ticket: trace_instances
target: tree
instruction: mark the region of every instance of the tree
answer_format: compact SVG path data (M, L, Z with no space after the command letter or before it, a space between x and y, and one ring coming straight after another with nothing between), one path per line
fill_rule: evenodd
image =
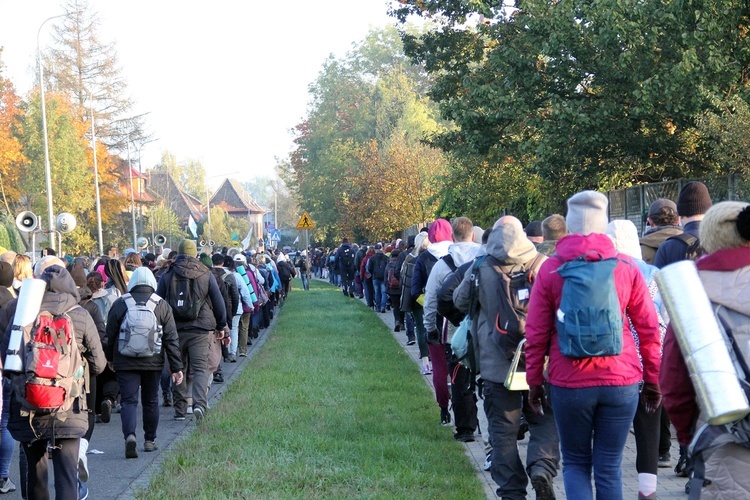
M18 188L20 168L27 160L23 154L23 147L19 139L15 134L23 115L20 97L16 94L12 83L3 77L3 63L0 57L0 193L3 208L8 215L13 214L8 200L17 200L20 195ZM0 56L2 55L2 48L0 48Z
M65 93L76 107L81 119L88 115L89 109L93 106L98 128L97 135L108 147L117 151L125 151L127 142L148 136L144 131L144 116L132 114L133 102L127 94L127 83L118 62L117 52L113 43L104 43L99 36L100 21L97 14L91 10L87 0L67 0L66 7L67 16L53 26L55 46L44 57L46 82L53 89Z

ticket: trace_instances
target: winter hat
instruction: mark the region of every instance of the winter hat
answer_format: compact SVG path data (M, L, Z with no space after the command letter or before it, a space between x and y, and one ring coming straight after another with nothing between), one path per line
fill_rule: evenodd
M178 254L183 254L188 255L194 257L197 255L197 246L195 240L184 239L179 245L178 250Z
M657 214L663 208L667 208L672 209L677 214L677 205L671 200L663 198L654 200L649 207L647 217L651 218Z
M383 248L383 247L382 243L377 243L374 245L374 249L377 250L379 250Z
M200 255L199 260L207 267L212 267L213 263L211 257L210 257L204 252L203 251Z
M66 263L57 257L49 255L41 259L35 264L34 271L34 278L40 278L44 272L48 267L55 266L66 267Z
M712 201L707 188L703 183L695 181L686 183L680 192L676 206L679 217L689 217L701 214L705 214L712 205Z
M708 254L718 250L750 246L750 204L738 201L725 201L712 206L706 213L699 227L699 235L701 244Z
M428 231L428 235L430 243L436 243L444 241L452 241L452 228L450 223L446 219L439 218L430 225Z
M629 220L613 220L607 225L605 233L612 239L616 250L620 253L624 254L636 259L642 260L642 254L637 229L633 222Z
M147 267L139 267L134 270L132 274L128 283L128 292L132 291L133 288L139 285L146 285L150 287L155 290L157 288L157 284L153 272Z
M481 227L477 226L473 226L474 242L479 243L481 243L484 232L484 231Z
M527 237L543 237L542 229L542 225L541 221L536 220L530 222L526 227L524 231Z
M593 233L604 233L609 222L607 213L608 201L605 195L596 191L588 190L577 193L567 200L568 212L566 216L566 223L569 234L576 234L587 235Z
M8 263L4 261L0 261L0 286L9 287L13 284L14 274L13 267Z

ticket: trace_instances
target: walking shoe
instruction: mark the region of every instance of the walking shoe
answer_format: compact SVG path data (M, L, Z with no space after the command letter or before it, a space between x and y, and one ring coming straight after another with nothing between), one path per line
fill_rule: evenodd
M350 298L354 298L355 297L354 293L350 292Z
M229 362L231 363L235 363L237 362L236 355L234 354L230 354L229 357Z
M409 338L406 343L407 346L416 344L416 340L413 338Z
M474 442L475 440L475 436L473 432L457 432L455 433L454 434L454 439L458 441L465 442Z
M163 396L163 406L166 407L171 407L173 403L172 393L165 393Z
M152 452L158 449L158 447L155 442L156 441L145 441L144 444L144 451L147 452Z
M9 477L0 479L0 494L6 494L11 492L16 491L16 486Z
M174 416L174 420L177 421L184 421L186 420L186 416L182 414L175 414Z
M441 424L445 426L447 426L451 424L451 416L449 410L446 408L441 408Z
M659 456L658 461L658 467L661 468L671 468L672 466L671 457L669 453L667 453Z
M644 493L639 492L638 495L638 500L656 500L657 498L656 493L654 492L648 495L642 494Z
M401 325L397 323L394 328L394 332L400 332L401 330Z
M427 376L425 375L430 375L432 372L429 367L426 367L421 370L421 374Z
M199 423L204 417L205 415L205 410L200 406L196 406L193 411L194 417Z
M111 419L112 403L109 399L105 399L101 404L101 423L109 423Z
M491 451L486 454L486 459L483 465L483 470L485 471L489 471L491 467L492 461L491 456L492 452Z
M125 449L125 454L126 458L130 459L134 458L138 458L138 454L136 448L136 439L135 435L131 434L126 438Z
M86 483L82 481L79 478L78 483L78 500L86 500L88 497L89 492Z
M526 432L530 431L529 430L529 426L528 423L524 422L520 424L519 429L517 435L517 441L521 441L525 439Z
M224 379L222 373L216 372L218 373L214 373L213 378L213 382L216 383L223 383L224 381Z
M536 494L536 500L556 500L551 477L547 474L543 472L533 472L531 475L531 480L532 486Z
M247 354L245 353L240 353L239 356L242 357L247 357Z

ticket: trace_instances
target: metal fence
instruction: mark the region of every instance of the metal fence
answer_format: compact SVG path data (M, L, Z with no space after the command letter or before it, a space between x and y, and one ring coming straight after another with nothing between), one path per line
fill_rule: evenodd
M609 219L627 219L632 221L641 233L645 222L645 217L652 202L660 198L666 198L676 201L683 186L690 181L696 180L704 183L707 187L714 203L729 200L750 200L750 180L744 179L736 174L721 176L696 179L682 179L657 183L639 185L624 189L609 191L607 195L609 202Z

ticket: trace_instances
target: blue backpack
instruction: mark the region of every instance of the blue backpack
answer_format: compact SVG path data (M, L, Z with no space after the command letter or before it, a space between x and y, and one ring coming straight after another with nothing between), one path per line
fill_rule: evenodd
M560 305L556 315L559 349L564 356L575 358L582 358L619 355L622 350L623 320L616 288L614 282L614 271L620 260L616 258L603 259L588 261L584 255L561 265L557 272L564 280Z

